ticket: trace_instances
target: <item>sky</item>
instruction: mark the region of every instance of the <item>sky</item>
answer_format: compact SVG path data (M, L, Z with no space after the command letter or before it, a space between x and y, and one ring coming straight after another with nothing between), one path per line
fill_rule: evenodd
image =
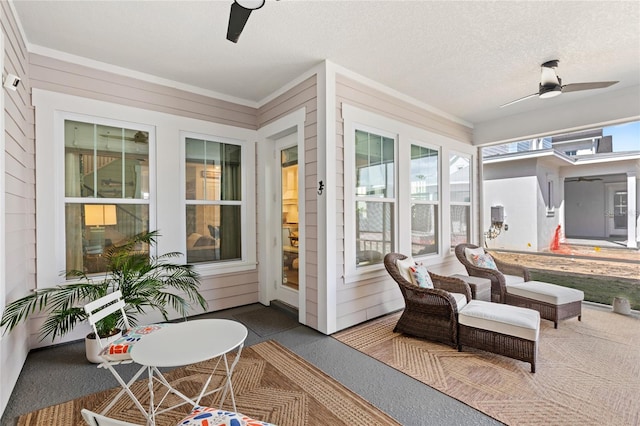
M640 151L640 121L636 121L634 122L613 126L603 128L603 135L613 135L613 152L632 151Z

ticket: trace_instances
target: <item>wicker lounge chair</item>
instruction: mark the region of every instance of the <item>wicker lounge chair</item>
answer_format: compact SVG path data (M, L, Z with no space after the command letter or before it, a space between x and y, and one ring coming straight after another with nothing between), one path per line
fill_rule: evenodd
M468 260L465 252L465 248L474 249L478 249L478 246L471 244L460 244L455 247L455 254L458 259L466 269L469 276L487 278L491 280L491 301L499 303L507 303L507 295L506 286L509 281L516 282L521 282L530 281L530 275L528 269L525 267L500 261L494 258L498 270L480 267L476 266Z
M455 348L458 344L458 305L455 298L451 293L456 293L464 295L468 303L471 299L471 291L469 285L460 279L442 276L429 272L435 288L422 288L408 281L403 277L396 264L396 260L405 260L407 256L397 253L388 253L384 259L384 265L388 272L399 286L405 301L405 309L393 331L447 344Z
M540 314L541 318L555 322L553 327L558 328L558 321L575 317L581 322L581 310L584 293L576 289L538 281L531 281L528 269L522 266L502 262L494 258L498 270L479 267L472 264L466 256L465 248L478 249L476 245L466 244L461 244L455 247L455 255L465 267L469 275L488 278L491 280L491 301L537 310Z

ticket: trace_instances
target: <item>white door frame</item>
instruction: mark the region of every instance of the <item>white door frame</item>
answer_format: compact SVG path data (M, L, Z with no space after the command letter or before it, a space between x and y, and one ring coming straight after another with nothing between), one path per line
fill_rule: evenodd
M282 136L274 140L274 154L278 167L274 167L273 187L275 198L273 205L273 221L271 224L275 229L279 225L282 231L285 231L282 223L283 193L281 154L283 150L295 147L297 152L297 133L294 126L291 133ZM272 274L275 278L274 288L268 285L268 289L271 295L269 300L278 299L298 308L299 304L298 296L299 291L283 285L283 266L284 246L291 243L284 241L284 233L276 233L275 244L276 249L268 254L274 257L268 264L273 267ZM300 203L299 196L300 188L298 185L298 206ZM298 253L298 262L301 263L300 253ZM298 218L298 231L300 228L300 222ZM275 257L278 257L279 262L275 262ZM300 268L298 266L298 275L300 275ZM300 173L298 171L298 182ZM301 281L301 275L298 280Z
M275 217L275 211L280 211L277 202L277 192L279 182L275 182L276 170L280 170L280 161L275 155L275 144L276 140L293 132L297 132L298 160L299 224L299 270L300 280L298 294L298 319L300 323L306 324L306 289L305 280L306 276L305 247L306 242L305 223L305 164L304 125L307 108L303 107L264 126L258 130L257 162L258 220L259 302L267 306L274 299L279 273L277 268L281 268L280 253L274 249L281 237L281 226L274 227L273 223L281 224L281 216Z

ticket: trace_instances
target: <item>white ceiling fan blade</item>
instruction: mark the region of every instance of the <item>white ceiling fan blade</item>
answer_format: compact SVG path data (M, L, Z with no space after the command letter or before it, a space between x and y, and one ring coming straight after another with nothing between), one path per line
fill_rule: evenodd
M562 92L571 92L594 89L605 88L618 83L618 81L607 81L605 82L599 82L577 83L567 84L562 87Z
M538 93L534 93L532 94L531 94L521 98L515 100L504 104L499 107L502 108L513 104L527 99L536 96L538 96Z

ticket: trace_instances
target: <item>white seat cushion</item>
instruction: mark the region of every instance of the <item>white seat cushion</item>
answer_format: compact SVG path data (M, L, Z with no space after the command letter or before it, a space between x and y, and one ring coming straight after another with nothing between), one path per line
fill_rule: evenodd
M514 275L510 275L502 274L505 278L505 283L507 286L520 283L524 283L525 282L523 277Z
M560 305L573 302L584 300L584 295L583 291L548 283L535 281L528 281L507 286L507 293L555 305Z
M467 301L466 296L465 294L457 293L450 293L454 298L456 301L458 312L462 309L467 305Z
M508 305L477 300L471 300L459 313L459 323L463 325L480 329L517 337L532 341L537 341L539 334L540 314L535 310Z

